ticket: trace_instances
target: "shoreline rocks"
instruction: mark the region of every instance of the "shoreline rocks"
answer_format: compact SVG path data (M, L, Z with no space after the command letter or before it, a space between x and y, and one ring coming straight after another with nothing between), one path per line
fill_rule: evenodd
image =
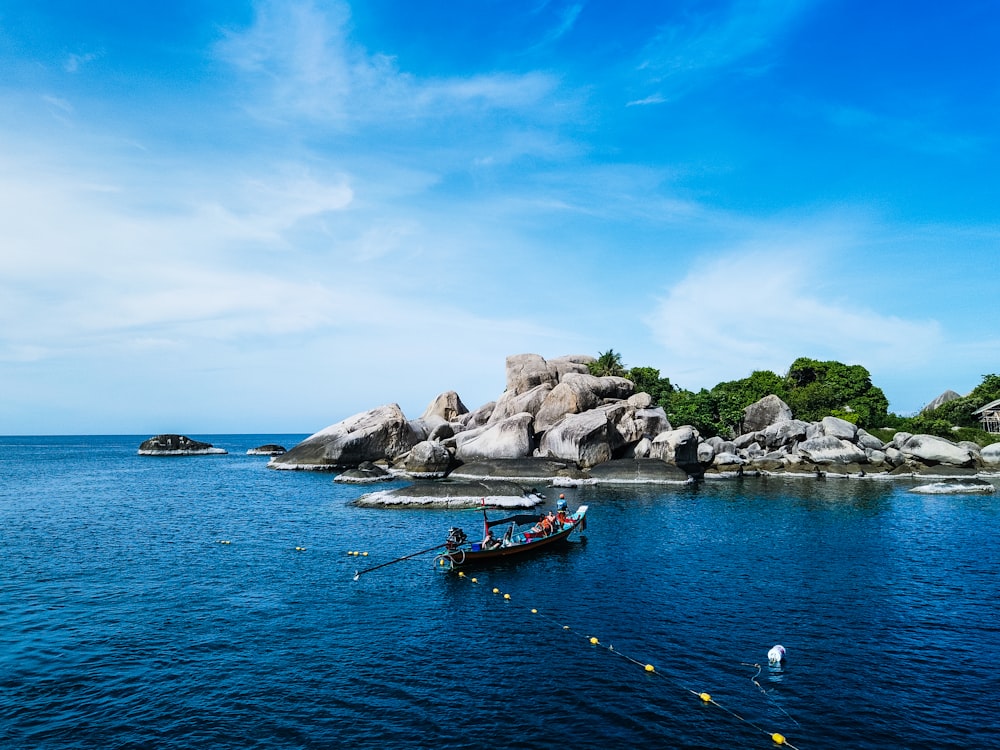
M886 442L847 420L831 416L812 423L796 419L787 404L772 394L745 408L739 436L703 438L691 425L671 425L664 410L625 378L592 376L588 371L589 356L568 356L547 361L535 353L507 357L505 391L495 400L470 411L453 390L435 397L419 419L408 420L397 404L381 406L325 428L268 463L269 469L355 470L366 461L386 465L388 477L463 479L508 477L516 481L546 481L552 483L675 483L710 477L757 476L884 478L923 476L964 477L1000 472L1000 442L981 449L973 443L958 443L932 436L898 432ZM387 481L386 477L372 478L370 472L337 481Z

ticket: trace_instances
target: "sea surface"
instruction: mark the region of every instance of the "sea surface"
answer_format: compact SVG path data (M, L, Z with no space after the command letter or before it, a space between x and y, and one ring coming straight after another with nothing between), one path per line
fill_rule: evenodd
M915 495L913 480L743 479L667 488L542 489L551 505L562 491L572 507L590 505L587 535L564 550L461 577L436 566L430 553L354 578L355 572L442 543L450 526L481 534L480 511L360 509L350 502L370 488L337 485L327 473L268 471L266 457L245 455L248 448L274 441L291 447L305 435L192 435L228 450L228 455L172 458L138 457L139 437L0 437L0 747L7 748L703 748L774 748L776 732L793 748L1000 748L1000 495ZM769 668L765 653L779 642L788 650L785 664Z

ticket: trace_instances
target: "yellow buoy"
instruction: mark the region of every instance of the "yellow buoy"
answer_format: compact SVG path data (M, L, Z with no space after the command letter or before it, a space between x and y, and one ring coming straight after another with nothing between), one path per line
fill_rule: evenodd
M562 627L564 630L568 630L571 628L567 625Z
M442 559L439 559L439 564L440 566L444 566L445 565L445 561L442 557Z
M531 613L533 614L537 614L537 609L533 609L535 608L531 609Z
M705 702L711 702L712 698L711 698L710 694L706 693L707 692L703 692L698 696Z
M354 554L353 551L347 551L347 555L351 556L352 555Z
M651 664L646 664L645 667L645 671L651 673L655 672L655 667Z
M509 600L511 599L510 594L504 594L504 598L505 600Z
M495 594L499 594L500 592L501 591L497 588L493 588L492 592Z
M771 738L776 744L781 745L785 743L785 737L779 733L772 733Z
M463 571L459 571L458 576L460 578L465 576L465 574Z
M593 645L597 645L599 644L599 640L595 637L590 637L589 642Z
M363 553L362 551L362 556L367 556L370 554L366 551L364 551Z
M471 582L476 583L478 583L478 579L474 577L472 579L471 577Z

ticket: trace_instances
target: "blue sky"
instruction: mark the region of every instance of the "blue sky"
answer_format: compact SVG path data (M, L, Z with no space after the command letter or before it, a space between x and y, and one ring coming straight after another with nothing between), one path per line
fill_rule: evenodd
M0 16L0 434L312 432L359 411L394 401L415 418L438 393L454 388L473 409L503 392L505 356L530 351L549 357L616 349L626 364L652 366L681 386L697 390L765 368L782 374L799 355L863 364L899 413L911 413L949 387L963 393L1000 368L1000 306L995 292L1000 255L1000 50L1000 5L988 0L955 3L751 0L628 3L489 0L461 3L177 0L169 3L4 0Z

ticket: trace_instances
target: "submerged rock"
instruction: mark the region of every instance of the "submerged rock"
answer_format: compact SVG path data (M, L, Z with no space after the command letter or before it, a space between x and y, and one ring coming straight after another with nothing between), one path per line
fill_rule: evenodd
M687 484L694 480L682 469L659 459L615 459L590 468L589 474L595 484Z
M990 494L996 492L996 486L987 481L973 478L962 478L922 485L912 488L909 492L920 494Z
M334 481L339 483L356 484L363 484L390 481L395 478L390 472L371 462L363 462L356 468L345 471L335 477Z
M484 482L435 481L415 483L401 488L369 493L357 499L352 504L364 507L391 507L474 508L483 507L492 508L532 508L542 503L544 498L527 490L520 485L512 482L492 481Z
M138 455L153 456L215 455L228 453L223 448L215 448L212 444L196 441L186 436L174 434L163 434L152 437L141 443L138 450Z

